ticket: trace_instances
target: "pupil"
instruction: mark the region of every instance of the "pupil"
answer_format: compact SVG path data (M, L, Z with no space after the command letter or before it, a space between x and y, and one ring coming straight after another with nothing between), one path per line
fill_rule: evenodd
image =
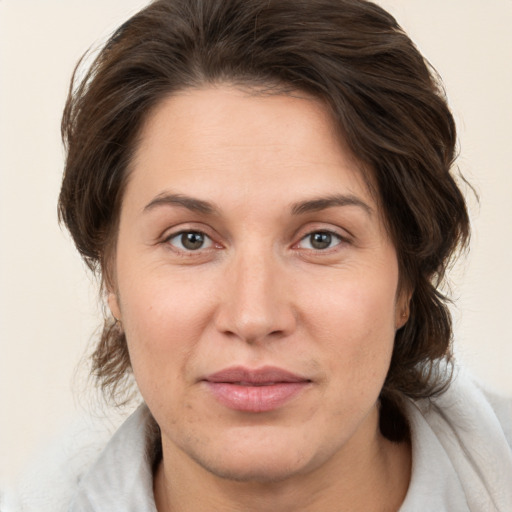
M187 233L183 233L181 237L181 241L183 246L187 249L191 250L195 250L200 249L204 242L204 237L201 233L195 232L189 232Z
M328 233L314 233L311 238L311 245L316 249L324 249L329 247L331 243L332 239L332 236Z

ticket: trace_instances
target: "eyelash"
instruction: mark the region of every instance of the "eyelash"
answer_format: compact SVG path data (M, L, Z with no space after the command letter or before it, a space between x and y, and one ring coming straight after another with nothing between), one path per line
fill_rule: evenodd
M171 245L176 250L181 253L190 253L188 254L198 253L202 250L208 250L214 247L214 243L211 237L202 231L190 229L191 230L183 230L172 234L165 238L164 243ZM184 237L188 235L193 235L197 236L201 238L208 244L207 247L204 247L204 243L196 249L191 249L183 246ZM181 246L180 248L177 244L171 242L176 239Z
M173 233L164 239L164 243L172 246L178 253L191 255L195 254L199 254L203 251L223 247L219 244L215 244L212 238L203 231L199 230L190 229L188 230L182 230L176 233ZM346 238L333 231L322 229L318 229L309 232L300 239L293 247L295 249L302 249L309 252L319 253L330 252L341 244L349 242ZM183 246L187 236L195 236L202 239L200 246L195 249ZM323 242L328 244L325 248L312 247L313 236L318 235L324 238ZM310 247L299 247L303 242L309 240ZM317 240L317 242L322 243L322 240ZM188 241L194 243L194 239ZM332 242L337 242L333 245L331 245Z
M297 244L294 245L298 248L301 243L309 239L311 244L313 236L318 235L325 237L328 237L328 246L323 248L308 247L303 249L310 251L317 252L326 252L336 248L336 247L345 242L347 242L346 238L330 230L325 230L319 229L310 232L303 236ZM332 241L336 241L335 245L331 245Z

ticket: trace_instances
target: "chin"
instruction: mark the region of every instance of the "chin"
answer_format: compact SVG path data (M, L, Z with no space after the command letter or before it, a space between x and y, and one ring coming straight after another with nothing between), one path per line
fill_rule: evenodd
M223 479L239 482L249 482L267 484L281 482L299 475L308 473L323 462L317 454L311 448L311 442L301 448L294 436L280 432L271 433L267 431L265 436L258 435L253 437L240 435L234 443L232 438L223 443L217 438L217 445L214 450L208 452L193 450L188 451L188 455L200 466L211 474Z
M240 454L235 457L231 454L215 460L207 460L194 458L196 463L203 467L204 469L216 477L231 481L240 482L267 484L279 483L287 480L304 472L305 469L299 461L287 461L279 457L279 454L274 453L271 457L266 457L265 454Z

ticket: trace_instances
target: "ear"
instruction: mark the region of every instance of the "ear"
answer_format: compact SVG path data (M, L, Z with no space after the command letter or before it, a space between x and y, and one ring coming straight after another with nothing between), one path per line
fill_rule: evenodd
M407 322L409 318L410 314L410 303L412 296L412 292L403 291L400 295L396 303L395 310L395 329L398 330L404 326Z
M112 291L108 292L107 300L109 308L112 314L116 320L121 321L121 311L119 305L119 301L116 293Z

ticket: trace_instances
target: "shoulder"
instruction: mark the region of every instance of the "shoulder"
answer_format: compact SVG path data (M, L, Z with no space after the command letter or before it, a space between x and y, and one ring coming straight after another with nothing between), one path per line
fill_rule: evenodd
M433 425L450 427L461 436L470 435L478 432L482 434L486 432L493 435L492 441L504 440L512 448L512 397L503 396L490 389L480 382L468 371L462 368L456 368L453 380L447 391L427 404L423 403L420 407L429 423ZM481 441L489 437L484 435Z
M501 397L483 387L465 370L458 368L450 385L444 393L432 399L409 402L408 415L411 424L413 448L413 468L422 466L421 481L436 481L436 488L444 485L443 503L453 498L455 492L461 505L455 510L512 510L512 412L512 398Z
M61 433L57 438L41 451L37 455L23 472L12 489L7 489L1 498L1 512L65 512L83 477L99 456L124 418L123 414L94 416L84 414L78 418Z
M512 397L507 397L493 391L485 388L481 385L477 384L486 400L487 400L503 429L504 434L510 447L512 447Z

